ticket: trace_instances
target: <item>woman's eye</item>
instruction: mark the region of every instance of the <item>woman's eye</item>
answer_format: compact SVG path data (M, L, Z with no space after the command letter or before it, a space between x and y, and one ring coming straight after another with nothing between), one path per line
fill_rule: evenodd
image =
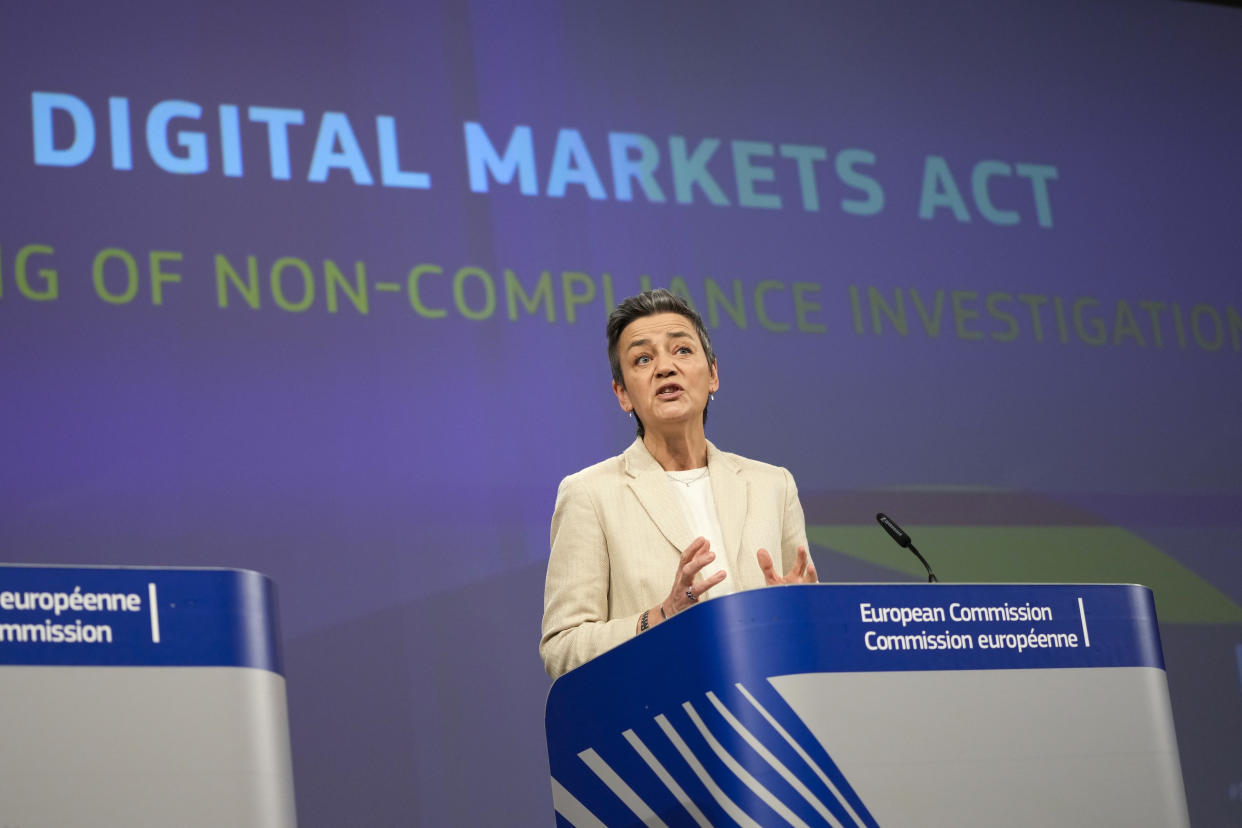
M650 357L646 355L643 355L636 358L635 363L637 365L644 365L650 361Z

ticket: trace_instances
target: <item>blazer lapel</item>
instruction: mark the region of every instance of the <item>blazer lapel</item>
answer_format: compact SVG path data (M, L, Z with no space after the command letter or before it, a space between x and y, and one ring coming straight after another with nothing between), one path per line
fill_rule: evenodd
M708 462L713 495L729 562L733 570L740 577L742 552L741 547L742 531L747 511L747 487L739 465L708 441Z
M639 438L623 454L628 485L658 530L676 548L678 555L687 548L694 539L679 504L670 488L665 472L650 454Z

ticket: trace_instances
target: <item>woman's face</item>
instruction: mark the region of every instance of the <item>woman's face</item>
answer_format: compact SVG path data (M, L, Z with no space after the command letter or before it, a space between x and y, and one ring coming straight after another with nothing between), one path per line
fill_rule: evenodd
M682 315L669 312L642 317L632 322L623 330L618 342L618 352L625 387L613 382L613 389L623 410L635 412L648 431L680 426L688 422L702 423L702 415L710 394L719 388L716 366L708 364L703 346L692 322Z

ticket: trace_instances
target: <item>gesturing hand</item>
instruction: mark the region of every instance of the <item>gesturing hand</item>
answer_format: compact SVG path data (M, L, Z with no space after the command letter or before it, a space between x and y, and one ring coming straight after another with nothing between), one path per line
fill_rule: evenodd
M767 550L762 548L757 551L757 559L768 586L775 585L805 583L817 583L818 581L814 566L805 547L798 547L796 561L788 574L781 576L775 571L772 559Z
M722 570L705 579L695 582L695 577L704 567L715 559L715 553L711 551L709 542L704 537L698 537L682 552L677 571L669 595L661 604L669 617L693 605L705 592L725 579L726 573Z

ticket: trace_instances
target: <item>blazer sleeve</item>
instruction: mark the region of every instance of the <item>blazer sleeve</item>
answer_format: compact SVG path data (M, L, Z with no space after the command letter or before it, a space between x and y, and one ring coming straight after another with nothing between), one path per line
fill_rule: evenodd
M588 483L577 475L563 479L559 487L551 527L551 549L545 585L544 610L540 651L548 675L555 678L633 637L638 619L638 613L610 620L610 568L608 540Z
M806 531L805 518L798 494L797 487L793 477L787 469L781 467L785 485L784 512L782 522L782 546L783 572L789 572L796 562L797 550L800 546L810 551Z

